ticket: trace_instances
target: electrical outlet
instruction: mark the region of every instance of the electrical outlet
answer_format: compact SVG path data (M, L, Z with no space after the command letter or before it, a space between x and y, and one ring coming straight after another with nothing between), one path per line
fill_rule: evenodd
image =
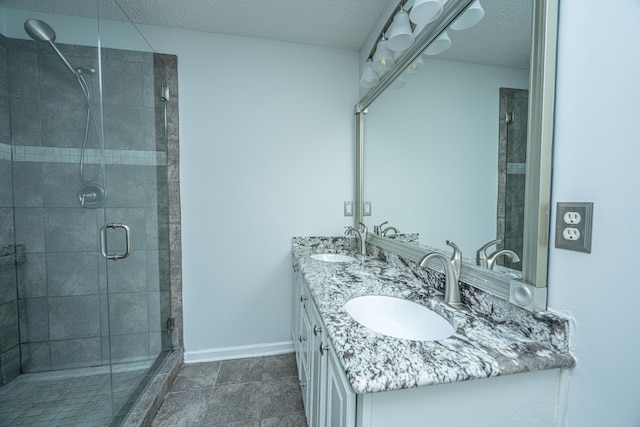
M590 253L591 249L592 222L593 208L593 202L558 202L556 209L556 230L555 247L558 248Z
M580 232L578 228L571 227L567 227L563 229L563 238L570 241L577 241L580 237L581 236Z
M352 216L354 215L353 210L353 202L351 201L344 201L344 216Z
M564 214L563 219L565 223L571 225L575 225L580 223L582 218L579 212L577 212L569 211Z
M371 201L365 201L363 205L363 216L371 216Z

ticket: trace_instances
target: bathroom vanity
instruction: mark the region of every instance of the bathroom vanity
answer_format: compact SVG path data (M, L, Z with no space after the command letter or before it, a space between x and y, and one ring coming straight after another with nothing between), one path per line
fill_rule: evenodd
M295 237L293 241L293 272L292 331L305 410L310 426L370 426L478 425L515 426L523 421L539 426L553 426L558 424L567 369L576 364L568 345L568 320L549 312L532 313L462 283L461 290L465 307L453 309L442 302L442 274L427 268L418 268L410 262L371 247L373 255L365 257L351 251L353 239L339 237L311 238ZM435 341L421 341L398 338L373 331L354 320L343 307L347 301L362 295L381 295L399 298L425 306L444 318L455 328L452 336ZM335 262L310 258L317 253L350 254L355 262Z

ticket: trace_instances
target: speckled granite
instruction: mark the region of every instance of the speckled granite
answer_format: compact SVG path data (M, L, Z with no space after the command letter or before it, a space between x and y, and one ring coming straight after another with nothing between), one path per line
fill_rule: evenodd
M463 284L463 300L470 308L463 310L453 309L443 303L441 297L441 274L425 269L417 269L404 260L392 254L378 252L374 255L366 257L353 254L354 239L338 237L294 237L293 242L293 257L310 289L336 353L355 392L360 393L376 392L453 382L546 369L571 367L576 364L568 345L568 320L547 312L533 314ZM454 335L446 339L430 342L399 339L377 333L357 323L343 308L344 303L354 297L369 294L396 296L422 304L443 316L457 329ZM310 253L349 253L360 261L352 263L332 263L310 259Z

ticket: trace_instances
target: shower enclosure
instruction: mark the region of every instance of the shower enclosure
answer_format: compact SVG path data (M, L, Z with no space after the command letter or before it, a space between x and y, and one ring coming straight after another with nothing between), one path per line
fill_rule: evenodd
M6 24L0 36L0 425L122 425L171 349L181 346L178 184L177 179L177 65L175 56L155 54L114 3L100 0L76 16L2 8Z

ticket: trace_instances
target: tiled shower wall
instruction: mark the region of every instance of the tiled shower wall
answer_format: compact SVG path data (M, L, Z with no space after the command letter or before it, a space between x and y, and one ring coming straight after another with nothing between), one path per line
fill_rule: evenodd
M14 242L13 203L11 157L10 147L6 144L0 144L0 385L8 383L19 374L20 368L19 336L18 331L18 311L15 250ZM8 141L10 136L9 117L9 91L6 47L4 41L0 37L0 143Z
M528 117L528 90L500 88L500 97L499 172L498 218L497 237L503 239L499 249L510 249L523 258L524 231L524 222L526 166L527 133ZM508 257L500 257L497 264L521 270L521 263L513 265ZM506 117L507 112L511 114L511 121L507 124Z
M9 94L13 159L15 239L23 264L18 264L17 297L22 373L153 358L172 345L166 331L166 321L170 316L169 198L167 188L167 150L161 103L154 74L154 54L102 49L103 85L106 210L81 208L78 197L80 149L84 133L86 104L78 82L46 44L4 38L10 87ZM107 261L99 255L99 228L110 221L130 225L132 232L132 252L129 258L115 262ZM97 69L96 49L78 46L59 45L60 49L74 66L88 65ZM92 176L101 157L98 140L90 135L86 175ZM97 74L85 76L91 88L96 113L100 121ZM108 234L109 251L122 250L123 235L116 232ZM9 142L3 137L0 146Z

